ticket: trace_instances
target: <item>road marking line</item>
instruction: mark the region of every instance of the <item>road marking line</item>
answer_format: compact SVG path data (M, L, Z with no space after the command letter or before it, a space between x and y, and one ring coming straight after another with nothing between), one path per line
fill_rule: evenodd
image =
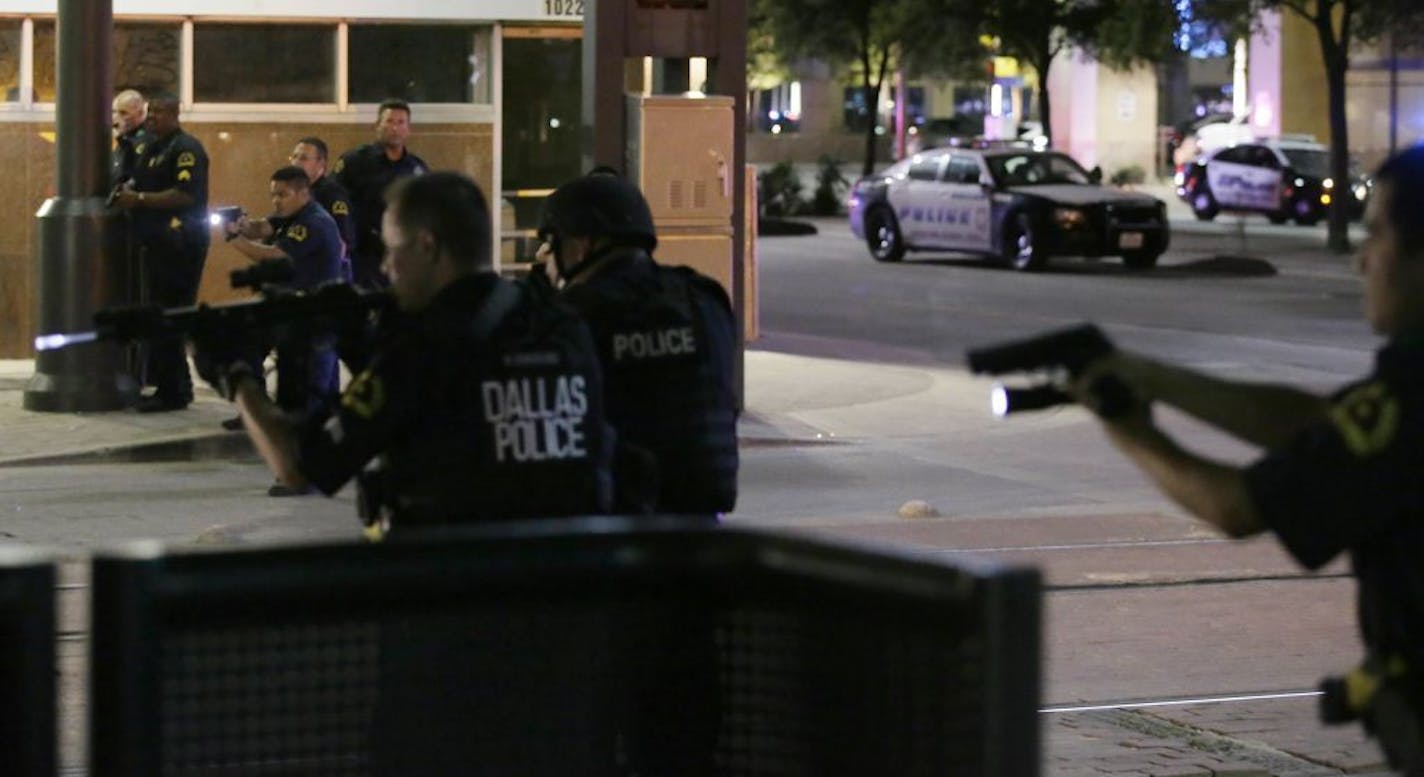
M1234 695L1173 699L1167 700L1084 705L1065 705L1041 708L1038 713L1044 714L1133 709L1204 704L1229 703L1313 697L1322 695L1320 691L1296 691L1265 694Z

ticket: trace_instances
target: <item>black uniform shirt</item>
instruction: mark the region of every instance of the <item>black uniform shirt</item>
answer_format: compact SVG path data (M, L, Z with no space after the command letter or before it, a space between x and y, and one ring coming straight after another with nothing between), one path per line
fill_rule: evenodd
M201 143L194 137L179 129L164 138L148 138L136 147L138 158L134 173L134 190L141 192L159 192L175 188L189 195L193 201L188 207L176 210L168 210L143 207L132 209L135 223L164 230L181 228L185 233L208 235L207 209L208 201L208 157Z
M354 249L355 231L350 195L343 187L329 176L324 175L311 184L312 197L334 219L340 237L344 245L343 255L348 255Z
M335 221L314 199L287 220L274 232L272 244L288 256L293 262L295 274L290 284L293 288L309 290L325 282L341 279L343 257L339 233Z
M374 143L356 148L342 155L332 170L337 182L349 192L354 213L355 231L355 242L350 251L351 255L378 256L384 251L380 236L381 220L385 209L384 194L389 185L398 178L422 174L428 171L427 165L417 156L405 149L401 158L393 161L387 157L384 146Z
M1360 616L1366 644L1378 652L1404 655L1414 668L1424 667L1424 508L1424 356L1424 340L1409 343L1391 343L1377 354L1375 371L1368 379L1345 388L1334 397L1329 421L1315 426L1281 449L1272 451L1247 471L1247 485L1258 513L1300 563L1314 570L1348 549L1360 587Z
M130 131L117 136L111 154L110 185L115 186L132 179L138 156L137 147L145 143L149 137L145 129L141 125Z

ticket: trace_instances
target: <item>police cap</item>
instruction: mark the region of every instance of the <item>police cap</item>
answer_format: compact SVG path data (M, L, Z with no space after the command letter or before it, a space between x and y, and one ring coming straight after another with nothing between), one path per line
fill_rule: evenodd
M657 241L652 215L648 203L639 189L608 170L602 168L560 186L545 202L539 230L541 236L552 234L573 237L607 237L620 244L636 245L650 252L656 247Z

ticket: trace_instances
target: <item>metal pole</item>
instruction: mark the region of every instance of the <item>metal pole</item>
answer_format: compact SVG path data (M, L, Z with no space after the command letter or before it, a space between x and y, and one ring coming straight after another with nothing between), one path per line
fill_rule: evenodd
M36 215L37 321L39 334L92 329L92 313L124 299L123 281L125 274L110 250L104 201L109 184L108 161L110 130L112 0L60 0L58 7L58 64L56 135L56 195L45 202ZM58 412L110 411L130 405L138 387L126 370L122 350L106 342L37 353L35 372L25 390L24 407L29 410Z

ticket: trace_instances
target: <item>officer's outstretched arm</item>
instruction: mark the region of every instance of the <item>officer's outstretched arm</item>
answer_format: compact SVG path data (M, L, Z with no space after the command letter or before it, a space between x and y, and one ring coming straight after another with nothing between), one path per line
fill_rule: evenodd
M1243 472L1238 468L1215 462L1183 449L1153 423L1148 409L1144 406L1126 417L1106 421L1105 425L1112 442L1148 475L1160 490L1194 515L1233 537L1243 537L1262 532L1265 528L1247 489Z
M294 489L306 488L307 480L297 466L298 437L295 430L275 404L264 395L254 379L246 379L236 388L235 400L247 431L255 447L278 481Z
M1131 387L1136 395L1148 401L1156 400L1173 406L1205 423L1242 440L1264 448L1275 448L1288 442L1309 426L1328 417L1329 404L1323 397L1287 386L1230 381L1129 353L1119 352L1093 365L1093 372L1108 370Z

